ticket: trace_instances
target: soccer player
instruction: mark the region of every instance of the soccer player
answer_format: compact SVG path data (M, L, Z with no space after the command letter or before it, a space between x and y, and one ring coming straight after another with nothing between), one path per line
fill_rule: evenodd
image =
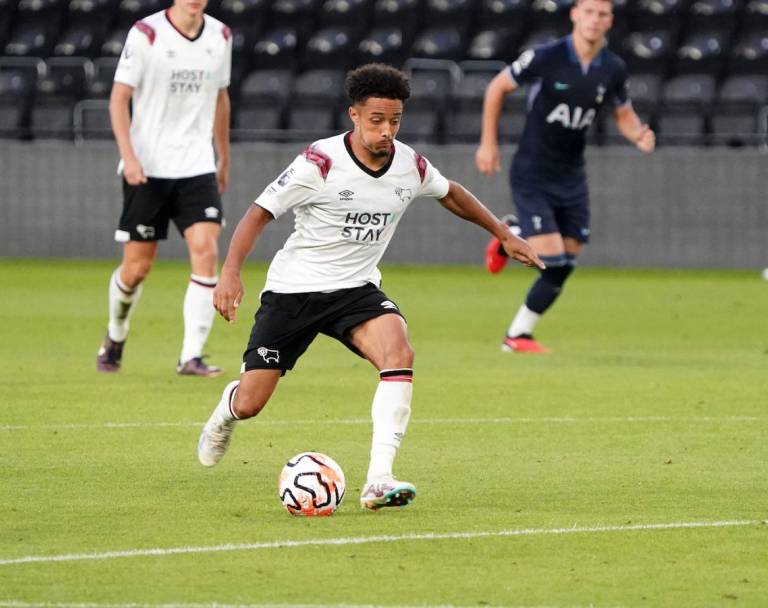
M527 239L546 265L530 288L525 300L508 328L501 350L527 353L545 353L549 351L533 338L533 331L542 314L552 306L576 264L577 257L590 235L588 194L584 162L586 132L601 107L606 104L611 108L620 133L644 153L655 148L655 135L648 125L643 124L633 109L626 90L626 67L623 61L606 47L605 37L613 22L611 0L577 0L570 13L573 25L572 34L550 44L525 52L491 81L485 92L481 139L475 160L480 172L488 176L500 170L497 128L505 96L521 85L530 84L526 122L511 168L511 184L518 217L508 216L504 218L510 227ZM497 239L492 239L486 249L486 264L490 272L500 272L508 259Z
M237 422L257 415L265 406L281 378L295 363L319 333L335 338L366 359L379 371L379 383L372 402L373 434L369 469L360 504L369 509L407 505L416 494L414 485L393 478L393 460L407 427L411 409L414 352L408 340L407 326L398 306L379 289L381 276L377 266L407 206L418 197L436 198L449 211L488 230L498 238L508 255L526 265L544 267L527 242L515 236L466 189L442 176L425 158L395 139L410 87L404 73L383 64L368 64L347 73L346 85L354 131L313 142L255 200L236 227L214 296L214 306L226 320L233 322L244 293L239 270L268 222L292 210L296 228L271 263L238 381L229 382L200 436L197 456L203 466L214 466L224 455Z
M229 143L231 39L229 27L203 13L208 0L175 0L172 7L136 22L129 33L116 70L109 106L112 126L121 157L118 172L122 172L124 203L115 240L124 244L122 262L109 279L109 329L96 358L99 372L118 372L131 316L142 292L142 285L156 258L158 242L167 238L169 219L173 221L185 240L189 252L191 274L183 305L184 337L177 368L178 374L192 376L217 376L221 370L204 362L202 352L215 316L211 295L217 283L217 245L222 219L221 195L227 187L230 154Z

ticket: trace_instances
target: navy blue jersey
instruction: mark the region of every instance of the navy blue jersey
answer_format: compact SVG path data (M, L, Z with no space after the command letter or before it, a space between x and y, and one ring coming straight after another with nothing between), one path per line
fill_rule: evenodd
M516 170L532 171L537 174L548 175L583 171L587 130L604 104L614 108L629 102L626 84L627 74L625 62L605 46L586 69L580 64L570 35L547 45L526 51L507 68L516 85L530 84L527 117L515 160Z

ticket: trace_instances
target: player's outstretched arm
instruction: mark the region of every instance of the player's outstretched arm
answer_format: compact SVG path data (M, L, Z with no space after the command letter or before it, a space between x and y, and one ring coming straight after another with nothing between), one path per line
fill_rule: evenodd
M220 279L213 295L214 308L230 323L235 322L237 309L241 302L244 291L240 275L240 269L266 225L273 219L272 215L262 207L254 202L249 208L239 222L231 239L227 255L222 268Z
M489 176L501 169L499 157L498 134L498 124L504 101L505 96L515 89L515 84L506 69L494 77L486 88L484 97L480 143L475 155L476 166L482 174Z
M637 148L646 153L652 152L655 148L656 141L654 132L647 124L643 123L630 104L626 104L614 110L614 116L620 133L630 142L634 144Z
M439 201L445 208L461 218L479 225L498 238L510 257L527 266L543 269L546 267L528 242L512 234L507 226L488 209L470 192L457 182L449 181L449 193Z

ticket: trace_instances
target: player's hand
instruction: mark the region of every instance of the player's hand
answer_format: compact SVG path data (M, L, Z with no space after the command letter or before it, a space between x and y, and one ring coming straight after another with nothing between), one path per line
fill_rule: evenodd
M647 124L643 124L641 128L641 133L636 142L636 147L643 152L648 153L652 152L655 148L656 140L655 133Z
M219 194L224 194L227 190L229 179L229 162L219 159L217 162L216 178L218 187Z
M131 159L125 159L123 169L123 177L128 184L134 186L147 183L147 178L140 163L135 157Z
M530 267L535 267L544 270L546 267L529 243L525 240L515 235L510 232L506 237L500 241L509 257L514 259L524 265Z
M213 303L214 307L224 319L231 323L235 323L237 310L243 297L244 289L238 273L235 273L223 271L219 281L213 293Z
M501 170L499 155L499 149L498 145L490 144L481 144L476 151L475 160L477 169L484 175L489 176Z

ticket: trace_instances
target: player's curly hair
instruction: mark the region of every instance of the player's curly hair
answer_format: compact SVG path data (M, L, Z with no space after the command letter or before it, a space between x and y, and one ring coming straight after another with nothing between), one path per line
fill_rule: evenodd
M353 104L362 103L370 97L374 97L406 101L410 96L410 85L407 75L393 67L380 63L370 63L348 71L345 82L345 90L348 97Z

